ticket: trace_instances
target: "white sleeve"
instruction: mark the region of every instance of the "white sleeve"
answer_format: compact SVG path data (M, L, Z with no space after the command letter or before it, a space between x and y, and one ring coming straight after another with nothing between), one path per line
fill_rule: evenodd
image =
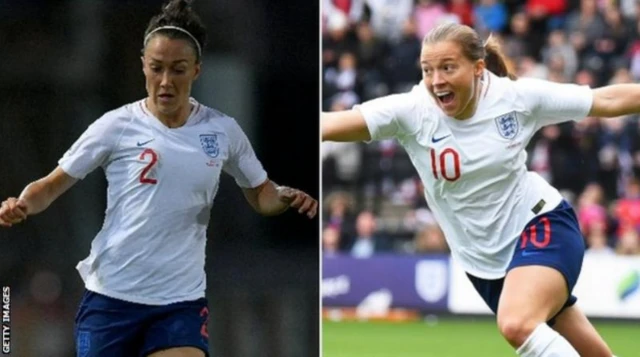
M415 133L418 129L415 123L415 117L418 110L418 105L414 92L396 94L387 96L371 100L359 105L353 107L360 111L364 118L372 140L377 140L401 137L406 135Z
M229 158L223 167L224 171L234 177L237 185L243 188L253 188L263 183L267 178L267 174L261 163L257 158L253 149L247 137L235 120L229 119L230 124L227 127L227 132L229 136L230 146Z
M63 156L58 162L61 168L69 175L75 178L82 179L88 174L100 166L104 165L112 152L117 140L116 135L115 118L111 117L103 116L90 125L87 129L77 140Z
M533 117L537 120L536 127L539 128L546 125L555 124L571 120L579 121L586 117L591 109L593 101L593 91L587 86L583 86L572 84L557 83L538 79L528 78L523 78L515 81L518 90L527 107L531 112Z

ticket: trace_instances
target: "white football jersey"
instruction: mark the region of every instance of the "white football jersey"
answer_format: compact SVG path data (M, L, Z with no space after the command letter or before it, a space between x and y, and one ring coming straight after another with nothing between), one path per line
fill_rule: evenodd
M165 126L149 112L143 99L107 113L91 125L64 155L59 162L62 169L71 176L81 179L99 166L103 168L108 182L106 217L102 228L92 242L90 255L76 266L88 289L115 298L143 304L158 305L198 299L205 296L206 280L204 269L206 234L211 209L218 188L221 170L231 174L239 186L245 188L255 187L267 180L267 175L255 154L249 141L235 120L192 99L192 111L184 126L172 129Z
M536 131L545 125L584 118L590 110L593 99L591 88L570 84L561 84L526 78L513 81L485 71L483 91L474 116L466 120L456 120L444 114L429 94L423 82L413 88L411 92L393 95L373 100L356 107L363 115L373 140L397 138L410 157L424 185L426 199L445 235L453 256L468 273L486 279L502 278L510 261L518 238L527 223L537 215L555 208L562 200L560 193L537 174L527 171L525 148Z

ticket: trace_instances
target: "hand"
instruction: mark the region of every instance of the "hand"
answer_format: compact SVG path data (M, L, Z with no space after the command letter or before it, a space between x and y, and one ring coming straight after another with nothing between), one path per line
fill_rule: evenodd
M317 200L313 199L311 196L300 190L284 186L279 186L277 189L278 195L281 201L287 203L290 207L298 209L298 213L302 214L306 213L306 214L310 219L315 217L317 213L318 204Z
M17 198L11 197L1 203L0 208L0 226L9 227L13 225L21 222L27 219L28 208L26 202Z

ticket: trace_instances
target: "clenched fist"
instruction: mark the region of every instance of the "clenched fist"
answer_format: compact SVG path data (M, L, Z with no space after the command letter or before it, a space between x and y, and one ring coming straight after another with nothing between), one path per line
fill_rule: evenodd
M1 203L0 208L0 226L9 227L13 225L21 222L27 219L28 209L26 202L15 197L11 197Z

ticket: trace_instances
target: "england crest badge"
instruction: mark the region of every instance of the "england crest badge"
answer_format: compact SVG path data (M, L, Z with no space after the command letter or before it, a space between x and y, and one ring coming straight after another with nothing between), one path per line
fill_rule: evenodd
M499 134L506 139L511 139L515 138L519 131L519 123L515 112L511 112L511 113L495 118L495 121Z
M214 158L218 157L219 153L219 147L218 138L217 134L200 134L200 142L203 149L206 154L211 157Z

